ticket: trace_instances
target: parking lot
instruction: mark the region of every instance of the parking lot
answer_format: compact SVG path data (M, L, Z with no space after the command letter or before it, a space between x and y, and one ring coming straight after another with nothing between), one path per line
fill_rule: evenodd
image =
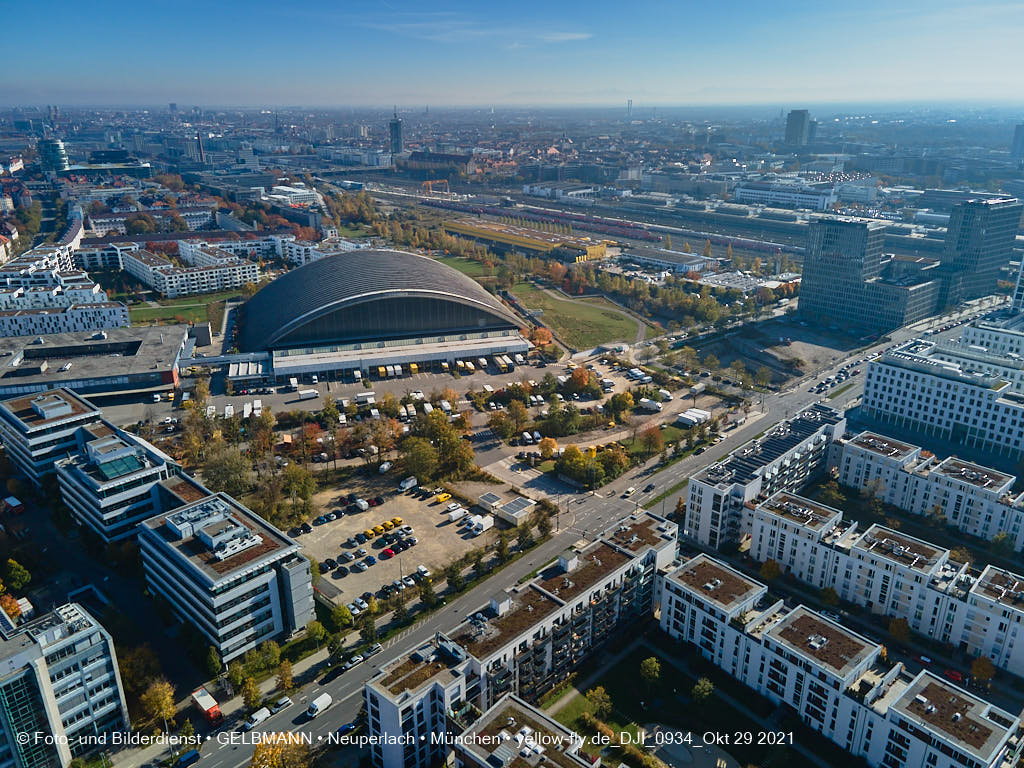
M305 553L321 564L332 558L342 566L323 574L318 585L320 592L334 603L350 603L365 592L377 593L381 586L414 573L421 564L435 574L454 559L473 549L478 549L497 538L497 527L474 537L458 524L449 522L445 509L449 501L441 502L377 487L368 487L352 490L347 488L317 494L317 508L324 514L341 512L350 506L348 494L354 491L369 502L381 496L383 503L352 514L343 514L338 519L313 526L311 532L296 537ZM390 558L380 556L388 546L384 535L376 535L365 543L348 542L350 538L394 518L401 518L399 527L410 526L417 544ZM362 573L351 569L356 562L367 562L367 556L376 561ZM389 481L387 489L394 489ZM357 554L365 550L366 556Z

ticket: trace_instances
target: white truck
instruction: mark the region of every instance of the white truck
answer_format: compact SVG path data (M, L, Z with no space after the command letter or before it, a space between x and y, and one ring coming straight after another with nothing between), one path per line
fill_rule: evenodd
M296 377L290 377L289 380L289 387L291 391L298 391L299 387L298 380Z
M315 389L308 389L299 391L299 400L306 400L315 399L319 397L320 395L319 391Z
M261 399L255 399L253 402L252 415L257 418L262 415L263 405Z
M673 398L671 393L667 390L663 389L659 389L658 393L662 401L665 402L671 401Z
M663 408L662 404L648 398L641 398L637 406L642 410L649 412L660 412Z
M448 520L452 523L456 523L467 515L467 510L463 508L460 508L447 513Z
M307 709L306 714L309 719L314 719L332 706L333 700L329 694L323 693L318 696L311 701Z
M427 402L423 402L423 410L424 414L428 415L433 412L434 409L431 403Z
M371 391L369 392L364 392L358 393L354 396L354 400L357 406L365 404L371 404L375 402L375 393Z
M230 404L225 405L223 415L225 419L233 418L234 414L234 406Z
M494 523L493 517L489 516L479 516L473 527L473 535L477 536L493 527Z
M398 487L400 492L404 492L416 487L417 487L418 483L418 479L414 476L408 476L401 481Z
M451 404L446 400L442 399L439 404L442 410L445 414L451 414L452 410Z

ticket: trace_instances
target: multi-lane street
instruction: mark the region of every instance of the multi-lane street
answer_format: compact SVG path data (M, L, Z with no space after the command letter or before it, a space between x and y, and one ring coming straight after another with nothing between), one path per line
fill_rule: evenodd
M763 403L747 422L699 455L692 455L656 472L640 467L591 494L561 493L554 497L561 509L555 534L534 550L387 643L382 653L323 686L314 681L293 696L294 705L264 722L257 731L299 730L310 733L314 740L325 737L354 718L360 709L362 685L382 666L403 655L441 631L451 630L487 601L491 594L512 586L580 538L593 536L650 500L786 418L824 397L810 391L811 385L845 365L847 361L871 355L895 343L914 337L939 322L935 320L892 332L890 341L867 348L853 351L827 369L816 372L782 392L766 395ZM214 734L203 749L202 765L211 768L236 768L249 762L253 749L253 740L238 735L241 721L230 723ZM308 701L325 691L334 698L334 706L312 722L303 716ZM855 384L837 395L831 403L840 408L859 397L864 374L849 379ZM672 512L680 492L675 492L656 505L653 512ZM654 482L655 490L623 499L621 494L628 486L641 487Z

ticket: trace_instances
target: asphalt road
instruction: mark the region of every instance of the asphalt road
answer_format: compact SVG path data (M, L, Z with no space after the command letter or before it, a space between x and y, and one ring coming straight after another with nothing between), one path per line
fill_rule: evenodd
M893 332L889 342L853 352L826 370L816 371L791 388L764 398L763 417L752 419L700 455L692 455L655 474L644 468L631 471L593 494L580 494L562 503L556 533L539 547L388 642L381 653L324 686L312 682L292 697L296 705L267 720L258 731L297 730L322 738L354 718L359 710L363 685L378 669L430 639L439 631L449 631L486 603L490 595L512 586L583 536L592 536L641 506L644 500L712 463L773 425L824 397L808 390L824 377L832 374L848 360L859 358L915 336L942 321L934 320ZM235 768L249 763L253 749L253 740L242 736L230 737L242 724L236 721L215 732L203 751L202 765L206 768ZM308 701L326 690L334 698L335 704L316 720L308 721L302 715ZM657 488L649 494L624 500L620 495L627 487L641 485L655 482ZM862 376L857 378L857 386L843 392L833 403L839 407L856 396ZM679 493L665 500L664 509L671 512Z

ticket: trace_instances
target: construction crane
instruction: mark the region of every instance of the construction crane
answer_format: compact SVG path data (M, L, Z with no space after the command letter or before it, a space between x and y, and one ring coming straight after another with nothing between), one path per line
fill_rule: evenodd
M443 194L450 194L449 182L446 178L441 180L431 180L423 182L421 186L424 191L429 194L434 194L435 192L434 185L443 185Z

